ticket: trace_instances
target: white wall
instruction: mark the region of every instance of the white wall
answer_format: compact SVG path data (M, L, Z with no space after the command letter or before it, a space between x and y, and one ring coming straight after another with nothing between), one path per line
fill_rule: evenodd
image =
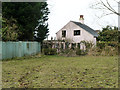
M80 41L84 41L82 40L93 42L96 46L96 38L94 38L94 36L85 30L81 28L72 22L71 21L67 24L60 30L56 33L57 40L61 40L65 39L69 41L71 41L71 43L80 43ZM76 36L74 36L74 30L80 30L80 35ZM66 38L62 38L62 30L66 30Z

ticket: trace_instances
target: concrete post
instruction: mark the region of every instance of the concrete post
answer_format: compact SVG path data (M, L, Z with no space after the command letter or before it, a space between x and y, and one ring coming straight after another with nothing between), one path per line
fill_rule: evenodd
M70 42L69 47L71 50L71 46L72 46Z
M65 42L63 42L63 49L65 49Z
M76 49L78 45L78 44L77 42L76 45Z

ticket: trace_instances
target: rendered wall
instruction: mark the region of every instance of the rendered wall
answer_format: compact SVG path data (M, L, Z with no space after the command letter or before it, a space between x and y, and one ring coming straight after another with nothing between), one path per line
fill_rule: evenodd
M0 51L3 51L1 52L0 53L0 59L9 59L15 57L21 57L27 55L33 55L39 53L41 51L40 44L39 42L24 42L18 41L20 42L0 42L1 44L0 48L1 50Z
M61 40L65 39L66 40L71 42L72 43L80 43L82 41L87 41L91 42L96 45L96 38L94 38L94 36L90 34L90 33L83 29L78 26L72 22L70 22L67 24L60 30L56 33L57 40ZM74 36L74 30L80 30L80 35L76 36ZM62 30L66 30L66 37L64 38L62 36Z

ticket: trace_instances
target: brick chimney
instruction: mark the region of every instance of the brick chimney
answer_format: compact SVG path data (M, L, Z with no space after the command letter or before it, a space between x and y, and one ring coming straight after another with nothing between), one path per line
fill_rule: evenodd
M84 24L84 16L82 15L80 15L79 21L83 24Z

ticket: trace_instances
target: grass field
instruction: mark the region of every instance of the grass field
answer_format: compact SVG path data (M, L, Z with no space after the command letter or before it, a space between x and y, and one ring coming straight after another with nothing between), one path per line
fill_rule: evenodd
M2 76L3 88L8 88L12 87L19 88L26 88L24 87L33 88L117 88L118 86L118 57L113 56L109 57L99 56L94 56L96 57L90 56L72 57L52 56L41 56L43 57L35 58L34 57L32 58L24 59L22 58L18 60L16 59L5 61L3 61L2 68L3 71Z

